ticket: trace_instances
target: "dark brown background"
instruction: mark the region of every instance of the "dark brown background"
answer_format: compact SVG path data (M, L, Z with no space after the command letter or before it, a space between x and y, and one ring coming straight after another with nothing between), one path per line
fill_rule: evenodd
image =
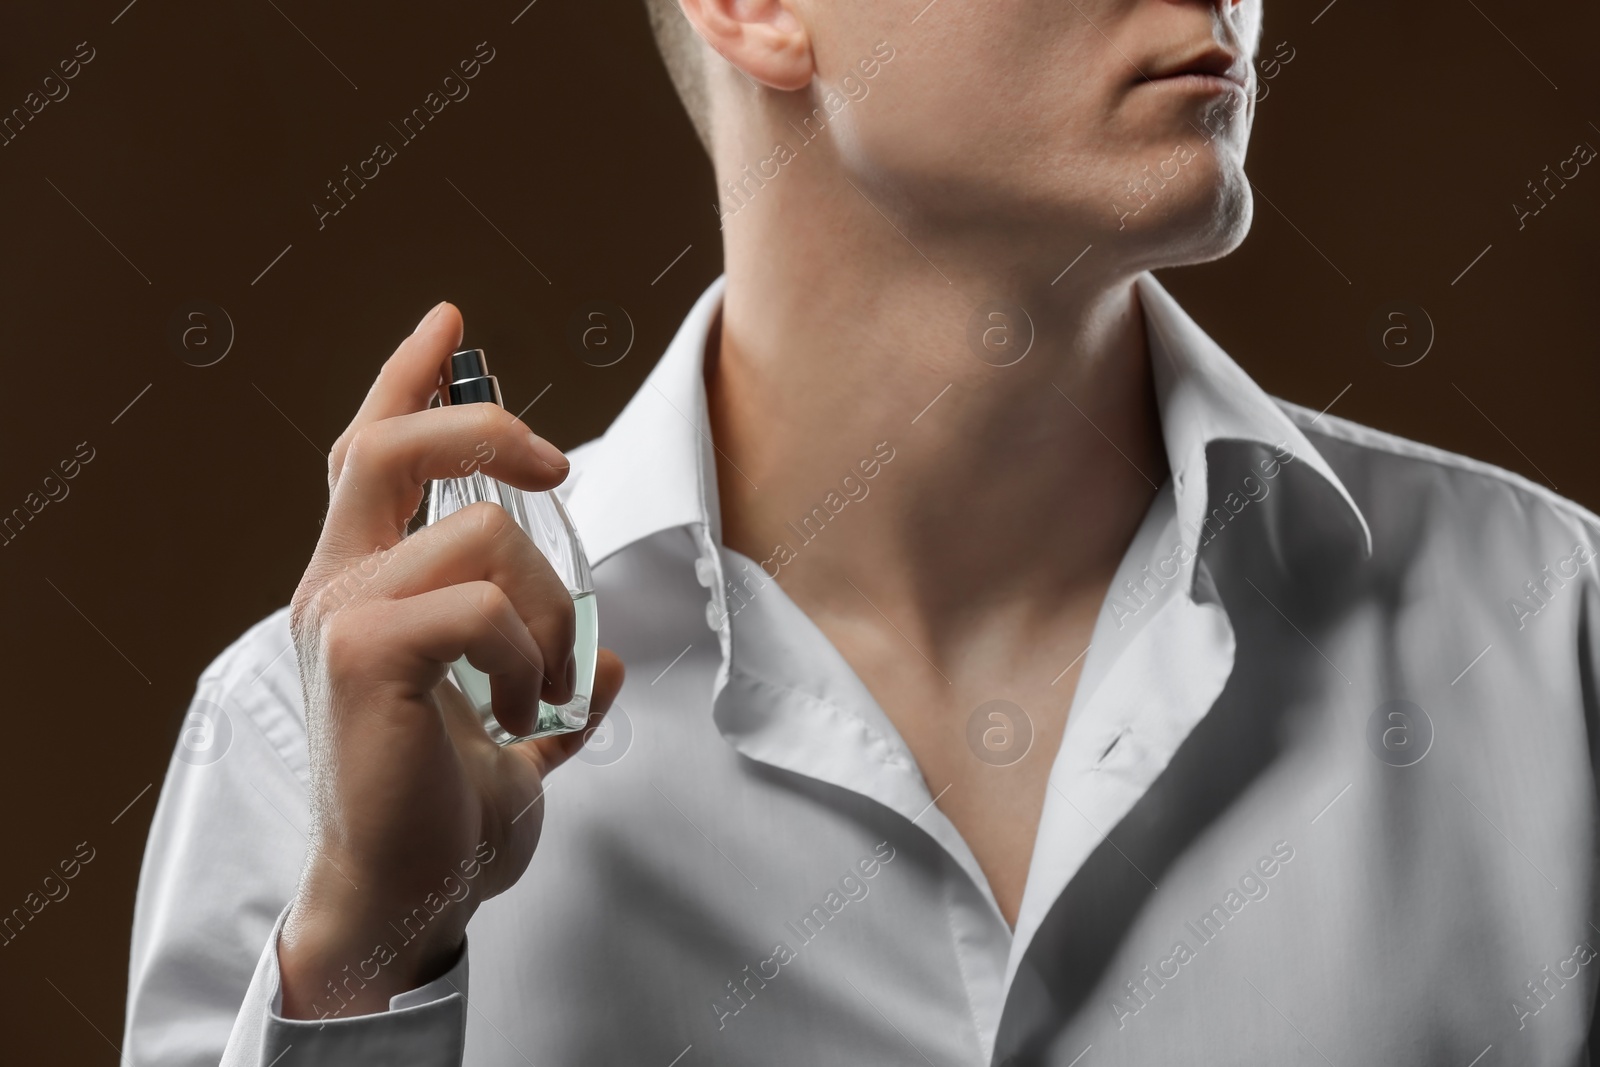
M97 56L0 156L8 393L1 431L0 514L18 505L84 440L96 457L1 553L7 672L0 914L16 906L82 840L98 850L95 861L0 954L7 1060L113 1064L119 1044L135 878L156 794L197 674L235 635L286 601L313 546L325 501L325 454L382 360L435 300L449 297L466 311L470 340L493 354L512 411L551 387L526 418L566 448L600 433L636 387L721 261L709 168L655 55L639 0L550 0L430 5L102 0L8 8L0 16L0 113L10 110L85 39ZM1346 388L1335 413L1509 467L1593 507L1600 503L1600 475L1593 462L1595 284L1600 167L1588 166L1520 233L1511 206L1531 179L1600 138L1592 42L1600 37L1600 10L1570 1L1533 9L1504 0L1269 2L1263 55L1285 40L1295 52L1260 103L1249 169L1257 188L1256 226L1244 248L1223 262L1162 276L1190 312L1270 391L1320 410ZM481 40L496 59L321 232L310 205L345 164L354 165ZM584 365L565 340L575 309L592 298L622 304L638 330L631 356L606 370ZM1396 298L1422 304L1438 331L1427 359L1404 369L1384 365L1368 336L1372 315ZM237 333L230 353L213 367L189 367L166 337L174 312L194 298L224 307ZM924 0L892 0L913 16ZM914 37L895 46L915 63Z

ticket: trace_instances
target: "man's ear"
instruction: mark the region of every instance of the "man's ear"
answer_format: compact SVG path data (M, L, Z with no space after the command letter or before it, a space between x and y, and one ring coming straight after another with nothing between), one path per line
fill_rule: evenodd
M803 90L810 82L815 71L808 32L794 11L793 0L681 0L683 12L701 36L717 52L752 79L773 88L788 91Z

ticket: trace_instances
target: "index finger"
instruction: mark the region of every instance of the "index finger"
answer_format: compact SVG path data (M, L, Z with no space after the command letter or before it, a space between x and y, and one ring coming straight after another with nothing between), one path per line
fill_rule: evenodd
M395 416L426 409L442 380L442 370L447 357L460 346L463 334L463 320L458 308L444 300L429 312L384 363L355 416L334 444L329 457L329 485L337 481L350 440L361 426Z

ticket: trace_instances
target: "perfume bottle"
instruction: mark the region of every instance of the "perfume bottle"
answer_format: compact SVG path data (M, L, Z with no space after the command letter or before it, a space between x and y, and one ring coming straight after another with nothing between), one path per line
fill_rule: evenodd
M472 503L488 500L502 506L526 533L562 579L571 595L576 616L575 646L576 676L575 695L570 702L557 707L540 700L533 733L521 736L510 734L493 715L489 677L462 657L450 666L450 676L475 708L487 732L499 745L582 729L587 725L598 644L598 626L592 577L583 547L567 512L554 492L525 492L474 469L462 476L431 481L426 522L430 525ZM455 404L487 402L503 406L497 379L488 373L485 355L482 349L467 349L453 353L449 366L448 403Z

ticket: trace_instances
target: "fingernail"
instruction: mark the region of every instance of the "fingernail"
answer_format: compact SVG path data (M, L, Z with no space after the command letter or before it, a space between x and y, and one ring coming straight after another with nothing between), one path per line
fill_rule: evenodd
M445 304L445 301L441 301L432 308L418 323L412 332L415 333L435 317Z
M559 449L530 430L529 433L533 449L538 458L554 471L565 471L570 468L570 463Z

